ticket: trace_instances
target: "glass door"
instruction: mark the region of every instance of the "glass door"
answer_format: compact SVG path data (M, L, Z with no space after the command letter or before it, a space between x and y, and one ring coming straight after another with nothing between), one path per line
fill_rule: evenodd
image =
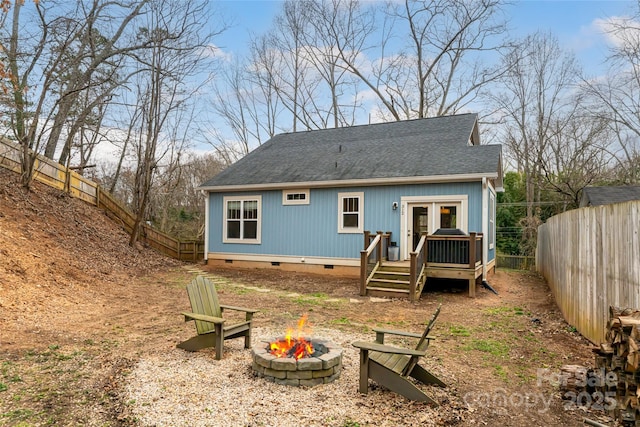
M418 243L422 234L423 233L429 233L429 218L428 213L429 209L428 205L424 204L419 205L411 204L409 207L409 213L407 233L407 255L414 250Z

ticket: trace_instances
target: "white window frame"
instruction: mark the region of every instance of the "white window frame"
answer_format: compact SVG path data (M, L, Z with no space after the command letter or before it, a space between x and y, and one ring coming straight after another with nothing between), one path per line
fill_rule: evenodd
M310 189L300 189L298 190L282 190L282 205L308 205L310 202ZM302 199L290 200L289 201L288 196L293 194L304 194L306 198Z
M343 193L338 193L338 233L342 234L347 233L363 233L364 227L364 192L347 192ZM358 227L345 227L344 225L343 198L358 198Z
M261 208L262 205L261 200L262 199L261 195L255 195L251 196L227 196L223 197L223 243L261 244L261 221L262 217ZM243 238L242 234L244 229L242 225L244 218L240 218L241 224L240 230L241 236L240 238L228 238L227 236L228 202L241 201L241 206L240 211L242 216L243 211L243 205L244 201L257 201L257 222L256 239L251 239Z

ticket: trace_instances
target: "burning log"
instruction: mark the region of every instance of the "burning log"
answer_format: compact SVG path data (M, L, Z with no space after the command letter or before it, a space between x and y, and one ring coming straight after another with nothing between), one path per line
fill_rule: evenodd
M312 357L314 350L311 340L303 337L307 328L307 315L303 315L298 322L297 332L297 337L293 339L293 328L288 328L285 337L270 343L269 348L270 353L279 358L285 358L292 357L297 360L306 357Z

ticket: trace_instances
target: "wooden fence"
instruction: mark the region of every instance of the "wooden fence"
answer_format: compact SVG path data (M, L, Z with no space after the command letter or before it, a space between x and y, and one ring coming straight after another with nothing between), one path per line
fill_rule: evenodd
M640 200L609 205L576 209L553 217L539 227L536 258L537 269L545 278L565 319L584 336L594 343L604 342L609 305L640 309Z
M122 226L125 231L130 234L135 223L135 217L133 213L109 193L105 191L96 183L61 165L39 155L35 162L33 179L66 192L106 211L108 216ZM142 226L140 240L162 253L176 259L195 262L204 259L204 244L203 240L180 241L146 224ZM0 138L0 166L18 173L21 173L21 148L17 143Z
M503 268L521 270L535 270L535 257L533 256L505 255L507 254L496 254L496 268Z

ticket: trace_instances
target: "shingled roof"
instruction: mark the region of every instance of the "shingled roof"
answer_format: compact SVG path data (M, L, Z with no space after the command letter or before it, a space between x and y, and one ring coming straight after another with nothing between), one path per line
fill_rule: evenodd
M640 200L640 186L616 186L588 187L584 188L582 197L580 207L591 206L596 206L635 200Z
M220 191L227 189L288 187L304 185L308 186L339 185L341 181L366 184L372 180L383 183L408 182L418 178L433 177L484 177L501 178L501 145L469 145L478 143L477 114L458 115L330 129L281 134L275 136L235 163L201 185L201 190Z

